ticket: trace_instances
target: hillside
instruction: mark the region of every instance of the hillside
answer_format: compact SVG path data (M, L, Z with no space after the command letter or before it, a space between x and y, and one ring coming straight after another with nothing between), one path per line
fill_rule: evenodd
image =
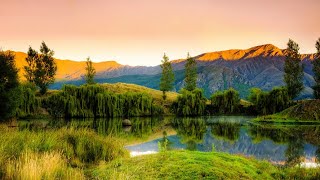
M284 56L285 50L278 49L275 45L267 44L250 48L245 50L237 49L205 53L194 57L197 59L198 73L198 78L197 83L199 87L203 88L207 97L218 90L223 90L232 87L240 91L241 97L244 98L248 95L250 87L258 87L264 90L270 90L274 87L284 85L283 78L284 73L283 69L285 58ZM161 70L160 66L147 67L143 66L134 66L120 65L113 61L106 61L108 62L94 63L94 67L97 69L96 81L100 83L112 83L119 82L136 84L156 89L159 89L159 83L161 75ZM85 62L77 62L57 59L58 69L57 78L57 82L51 86L52 90L61 88L62 84L68 83L75 84L83 84L84 81L82 77L84 72ZM303 54L301 60L304 65L304 82L305 88L300 98L312 97L312 87L315 82L313 78L312 65L312 61L315 57L311 54ZM185 59L173 60L172 64L176 77L174 90L177 91L184 86L184 71ZM22 67L23 62L26 55L20 52L16 55L18 67Z
M152 96L156 102L157 103L159 104L163 102L162 95L162 91L157 90L133 84L120 83L110 84L106 83L102 85L108 90L108 91L119 94L129 92L143 92L148 94ZM178 94L179 93L171 92L167 92L167 97L166 102L167 102L171 104L177 98Z
M279 113L265 116L258 117L255 121L268 122L289 122L287 123L296 122L304 123L302 122L309 123L320 123L320 100L316 99L317 100L306 100L298 101L297 104L290 107L286 109Z

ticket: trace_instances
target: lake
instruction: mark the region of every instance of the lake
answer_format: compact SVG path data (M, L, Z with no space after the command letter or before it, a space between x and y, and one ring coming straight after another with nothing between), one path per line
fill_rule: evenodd
M110 135L126 138L134 144L126 146L127 149L136 154L142 154L150 152L158 152L160 146L167 142L167 149L185 149L193 151L201 151L208 152L215 151L241 155L269 161L275 164L293 166L302 163L306 165L315 165L320 159L320 125L312 124L265 124L251 122L252 117L238 116L217 116L215 117L181 118L172 117L158 118L131 118L132 126L126 127L122 127L122 119L117 118L109 119L82 119L60 120L41 120L19 121L19 129L39 130L66 127L72 127L77 128L84 127L93 129L98 133L102 135Z

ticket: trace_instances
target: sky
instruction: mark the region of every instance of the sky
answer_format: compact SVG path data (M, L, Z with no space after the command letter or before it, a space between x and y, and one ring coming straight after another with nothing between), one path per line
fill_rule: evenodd
M300 45L300 53L315 53L315 41L320 37L320 0L0 0L0 48L4 50L12 50L26 52L29 46L39 50L41 42L45 41L48 46L55 51L55 57L61 59L84 60L88 57L95 62L110 60L114 60L122 64L133 65L145 65L149 66L160 64L164 52L172 60L186 57L188 52L193 56L203 53L231 49L246 49L258 45L271 43L280 48L286 48L289 37Z

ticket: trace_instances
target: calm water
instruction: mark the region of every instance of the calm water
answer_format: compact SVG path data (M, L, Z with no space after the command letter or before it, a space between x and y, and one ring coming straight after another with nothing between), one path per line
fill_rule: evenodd
M149 151L158 151L158 144L163 142L165 138L168 142L168 149L185 149L209 152L213 150L221 152L227 152L233 154L240 154L270 161L276 164L286 164L292 166L302 162L313 163L320 161L320 125L292 124L260 124L251 122L251 117L235 116L223 116L218 117L182 118L135 118L129 119L133 122L131 127L122 127L121 119L97 119L40 121L19 121L19 129L27 129L34 130L47 128L74 127L84 127L91 128L102 135L107 135L111 134L116 136L146 139L155 133L163 135L157 139L144 143L132 146L125 147L133 152L137 152L141 153ZM176 131L176 135L166 135L166 131Z

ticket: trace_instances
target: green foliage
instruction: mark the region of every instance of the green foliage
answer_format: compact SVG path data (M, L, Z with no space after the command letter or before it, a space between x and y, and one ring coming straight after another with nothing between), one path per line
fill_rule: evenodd
M168 91L172 90L174 81L174 75L171 64L169 61L169 58L164 54L161 66L162 70L162 75L160 81L160 90L163 91L163 98L165 101L166 97L166 91Z
M195 116L204 115L206 106L206 99L203 94L203 92L202 90L197 88L192 91L189 91L185 89L183 89L179 92L181 93L177 98L177 100L173 103L172 107L175 114L181 116Z
M19 97L20 92L18 78L18 70L15 65L15 59L14 55L10 52L11 51L7 52L0 51L0 105L0 121L5 120L14 116L15 112L20 100L20 95Z
M240 103L240 99L239 94L237 91L232 88L229 89L224 91L223 92L219 91L213 94L210 99L211 99L211 104L215 112L218 113L229 114L238 112L239 107Z
M295 42L289 38L289 42L287 44L287 48L285 52L285 56L286 56L284 68L285 73L284 78L285 83L288 90L289 97L292 99L298 96L303 89L304 88L303 83L303 66L301 65L301 61L299 52L299 45Z
M196 83L197 77L197 71L196 62L195 58L190 57L189 52L188 54L185 66L185 89L189 91L193 91L197 87Z
M21 91L20 98L21 98L17 112L17 116L20 117L25 117L34 115L38 114L40 107L41 109L42 104L42 100L40 97L36 97L36 87L34 84L30 83L20 84L20 93Z
M48 98L45 104L49 111L49 113L56 117L120 117L143 116L149 116L163 113L162 112L162 107L158 106L153 103L153 98L148 95L144 93L135 93L129 92L122 94L117 94L109 92L101 85L86 85L78 87L71 85L65 85L62 90L62 92L53 95Z
M55 79L54 77L56 73L57 69L57 66L53 58L54 52L53 50L49 49L45 42L42 42L41 46L40 47L40 53L34 50L30 47L29 46L28 55L26 59L28 65L24 67L24 68L26 72L25 76L28 81L32 83L35 83L40 89L41 94L45 94L47 91L49 85L53 83Z
M290 99L287 88L283 87L277 87L275 88L269 92L265 92L260 89L256 88L251 89L251 91L249 97L248 96L249 101L253 103L254 108L257 112L258 114L262 114L264 115L269 114L273 114L281 111L289 107L290 103Z
M87 84L94 84L95 82L94 83L94 79L96 72L96 71L92 64L92 62L88 56L86 63L86 66L85 71L86 69L85 79Z
M27 55L28 55L26 59L25 59L27 63L27 66L24 66L25 74L26 72L25 76L26 80L31 83L35 83L35 77L36 67L37 69L36 65L38 57L38 55L37 51L36 51L30 47L29 48Z
M320 99L320 37L316 43L317 54L316 52L315 57L315 58L313 62L313 66L314 78L316 82L315 86L313 88L314 92L314 96L316 99Z

